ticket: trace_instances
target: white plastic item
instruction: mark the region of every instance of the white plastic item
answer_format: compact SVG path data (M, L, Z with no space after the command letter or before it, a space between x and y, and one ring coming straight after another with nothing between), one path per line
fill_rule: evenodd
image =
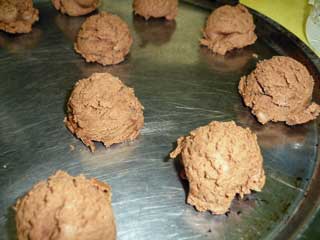
M306 35L309 42L313 50L320 56L320 0L313 0L308 2L314 5L310 13L306 23Z

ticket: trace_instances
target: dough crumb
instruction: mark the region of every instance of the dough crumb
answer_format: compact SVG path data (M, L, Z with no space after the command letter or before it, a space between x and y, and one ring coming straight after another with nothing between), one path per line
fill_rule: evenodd
M70 149L71 152L75 150L75 146L71 144L69 145Z
M239 91L246 106L250 107L257 119L261 124L265 124L270 121L277 122L281 121L289 125L303 124L316 118L320 112L320 106L313 102L311 102L314 83L312 76L308 72L307 68L293 58L281 56L275 56L268 60L260 61L257 65L255 70L247 76L242 77L239 84Z
M256 41L257 37L254 32L255 26L252 15L249 12L246 7L240 4L233 6L235 7L227 5L220 7L212 12L207 21L205 29L203 31L203 39L200 40L200 44L206 46L213 52L221 55L225 55L229 51L236 48L242 48L252 44Z
M28 33L32 31L32 26L35 22L39 20L39 11L33 7L33 0L0 0L0 29L6 32L15 34L16 33Z
M100 3L100 0L51 0L54 7L59 11L64 14L66 14L70 16L80 16L85 15L97 9Z
M213 121L207 125L198 128L190 132L190 136L180 137L177 141L177 148L169 154L171 158L175 158L181 154L181 161L187 178L189 182L189 191L187 199L187 203L194 206L199 211L210 211L215 214L223 214L229 211L230 204L237 193L242 198L245 194L249 194L251 190L261 191L265 183L265 176L263 166L263 160L257 140L256 136L250 129L237 126L233 121L229 122L221 122Z
M103 65L108 65L117 64L124 61L126 55L129 53L133 40L127 24L119 17L115 15L104 12L99 13L99 14L88 17L82 25L77 37L77 39L74 47L76 52L80 54L84 57L87 62L97 62Z
M95 73L88 78L79 80L76 84L72 92L67 105L68 111L67 117L64 119L67 128L76 136L81 139L84 144L89 147L92 152L96 149L93 141L101 142L107 147L113 144L119 143L135 139L140 133L140 131L144 124L143 107L139 101L135 96L133 89L126 86L117 78L108 73Z
M35 185L25 196L18 200L14 208L16 212L16 223L18 240L40 240L51 239L68 240L72 239L85 240L116 240L116 227L113 213L111 205L111 188L108 184L100 182L95 179L88 179L82 175L74 177L63 171L59 171L45 181L41 181Z
M177 16L178 10L178 0L134 0L133 3L133 9L135 14L143 17L147 20L150 18L160 18L164 17L168 20L173 20Z

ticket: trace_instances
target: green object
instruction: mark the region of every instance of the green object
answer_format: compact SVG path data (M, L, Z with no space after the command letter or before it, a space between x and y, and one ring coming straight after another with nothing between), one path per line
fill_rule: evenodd
M283 0L279 1L265 0L240 0L241 3L249 7L254 9L263 14L269 17L277 22L293 33L301 39L305 43L309 45L305 33L305 24L311 8L307 0Z

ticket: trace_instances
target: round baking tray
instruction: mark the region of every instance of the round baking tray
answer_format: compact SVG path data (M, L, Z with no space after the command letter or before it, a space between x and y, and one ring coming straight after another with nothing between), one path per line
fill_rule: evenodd
M300 126L288 127L281 123L260 125L243 104L237 90L240 77L252 71L259 60L269 58L275 55L288 55L305 64L316 81L314 99L319 102L319 61L301 41L276 23L253 11L258 39L255 44L244 49L233 51L225 56L214 55L199 46L202 28L208 15L219 4L212 1L180 2L177 21L151 20L147 22L132 14L131 1L109 1L104 1L100 9L115 13L127 21L134 37L134 43L130 54L126 61L116 66L104 67L97 64L87 63L73 51L73 43L77 32L85 17L66 17L54 10L49 1L38 1L34 4L40 11L40 21L34 25L33 31L29 34L16 36L0 33L0 224L1 239L16 239L13 206L17 198L23 196L35 183L61 169L75 175L82 173L109 183L113 189L113 206L117 223L118 239L242 239L286 239L295 238L314 215L319 202L320 190L318 156L318 123L314 121ZM228 214L219 216L195 211L193 207L186 204L187 183L179 178L179 163L168 159L168 154L173 148L177 138L195 128L214 120L225 121L232 120L243 126L250 127L257 135L262 150L267 178L266 184L262 192L250 194L243 199L235 199ZM75 82L96 72L107 72L117 76L134 89L145 108L145 126L140 136L136 141L115 145L106 149L99 143L96 152L92 153L66 129L63 123L66 102Z

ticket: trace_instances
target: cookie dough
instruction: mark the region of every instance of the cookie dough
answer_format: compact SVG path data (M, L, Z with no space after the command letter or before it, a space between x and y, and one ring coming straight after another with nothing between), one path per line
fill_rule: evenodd
M52 3L54 7L62 13L71 16L78 16L85 15L96 10L99 5L100 1L101 0L52 0Z
M95 148L93 141L101 142L107 147L113 144L135 139L139 135L140 131L144 124L143 107L134 94L134 90L126 86L117 78L108 73L95 73L88 78L78 81L75 86L68 102L68 114L65 119L65 123L68 129L79 138L87 146L94 152Z
M33 0L0 0L0 30L11 33L27 33L32 31L32 26L34 22L38 21L39 17L39 11L33 7Z
M133 3L133 7L134 13L143 17L147 20L151 17L154 18L160 18L164 17L168 20L173 20L177 16L178 8L178 0L134 0Z
M270 59L262 61L258 63L256 69L250 74L241 78L239 85L239 91L243 98L245 105L251 108L252 112L260 123L264 124L270 121L276 122L281 121L289 125L303 124L316 118L320 112L320 106L313 102L311 103L312 94L314 85L314 81L305 66L290 57L276 56Z
M62 171L59 171L45 181L41 181L34 186L24 197L18 200L15 207L16 213L16 221L18 240L47 240L51 239L68 240L72 239L85 240L116 240L116 229L114 217L111 205L111 190L110 186L95 179L87 179L82 175L74 177Z
M207 21L205 29L203 31L203 39L200 40L200 44L208 47L212 52L217 53L221 55L225 55L229 51L236 48L242 48L252 44L256 41L257 37L254 32L255 26L252 15L248 11L243 5L239 4L234 6L225 5L215 10L209 17Z
M97 62L103 65L108 65L117 64L124 61L126 55L128 54L133 41L127 24L119 17L115 15L104 12L102 12L96 15L91 16L84 22L78 34L77 39L75 45L75 51L82 55L87 62Z
M170 157L174 158L181 154L181 159L184 170L189 183L189 192L187 202L195 207L199 211L210 211L215 214L223 214L228 211L231 203L236 194L242 197L246 194L250 194L250 190L261 191L265 183L265 176L263 166L263 160L257 140L256 135L249 130L236 125L233 121L229 122L221 122L213 121L207 125L198 128L190 132L189 136L179 138L177 142L177 147L174 151L170 153Z

